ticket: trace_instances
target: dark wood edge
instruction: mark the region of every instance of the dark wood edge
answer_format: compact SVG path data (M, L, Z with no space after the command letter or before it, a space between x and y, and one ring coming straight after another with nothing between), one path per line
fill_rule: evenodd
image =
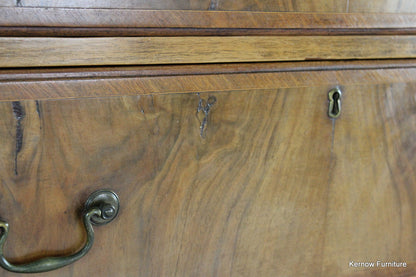
M297 28L274 28L276 29L266 28L262 29L256 28L243 28L239 29L235 28L155 28L106 28L98 27L94 28L88 27L30 27L0 27L0 36L3 37L117 37L154 36L292 36L300 35L305 36L328 35L416 35L416 28L403 28L399 29L389 28L351 28L327 29Z
M61 80L84 79L128 78L168 76L202 75L225 74L269 73L286 72L317 71L361 70L380 69L416 68L416 59L398 59L396 60L367 60L345 61L315 61L255 63L219 64L166 65L164 66L125 66L103 67L75 67L53 68L5 69L0 70L0 82L19 81L23 82L32 81L40 81Z
M217 28L224 29L230 28L235 29L362 29L395 29L400 28L413 30L416 26L416 14L370 13L324 13L262 12L228 11L201 11L179 10L138 10L116 9L85 9L63 8L39 8L5 7L0 9L0 27L37 27L116 28L206 28L213 29Z

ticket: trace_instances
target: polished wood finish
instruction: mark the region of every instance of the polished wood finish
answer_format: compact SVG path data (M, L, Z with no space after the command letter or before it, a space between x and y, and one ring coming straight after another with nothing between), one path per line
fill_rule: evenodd
M223 91L253 89L272 89L298 87L335 86L341 84L361 85L370 84L383 84L414 81L416 72L415 68L397 69L350 70L330 71L311 71L268 73L236 74L218 74L177 76L131 77L121 78L111 77L75 79L28 80L19 81L15 80L0 82L0 101L14 101L28 99L45 99L84 98L111 96L136 95L149 95Z
M279 1L267 0L260 1L252 0L199 0L195 1L179 0L174 1L118 0L94 0L90 1L80 0L74 0L70 1L62 0L0 0L0 6L13 7L55 7L92 8L129 9L184 10L222 10L245 11L287 12L324 12L328 13L335 12L364 12L368 13L377 12L416 12L416 4L412 1L388 0L313 0L306 1L300 0L277 0Z
M258 12L208 11L164 10L140 10L118 9L80 9L60 8L56 9L40 8L0 8L0 26L11 27L69 27L78 28L82 27L135 28L208 28L212 29L223 28L242 29L240 28L259 29L265 28L274 29L294 29L298 28L305 29L369 29L380 28L384 29L393 28L416 28L416 19L414 14L408 13L391 14L379 13L298 13Z
M346 86L343 90L343 116L335 122L332 162L330 177L331 186L328 195L328 205L327 224L324 252L327 256L323 261L323 270L327 272L326 276L336 276L345 265L344 261L382 260L402 262L409 261L410 269L371 268L372 273L357 276L416 276L415 263L415 231L416 162L416 82L410 84L401 83L372 86ZM368 237L379 237L383 242L374 242ZM336 263L329 257L334 255L338 257ZM380 254L380 246L386 251L384 255Z
M236 37L168 37L82 38L0 38L0 67L30 67L53 66L116 65L161 64L189 63L193 64L202 63L249 62L282 61L311 60L364 59L401 58L416 58L416 36L309 36L303 37L293 36L271 37Z
M276 29L265 28L261 29L249 28L214 28L141 28L103 28L99 27L95 28L63 27L0 27L0 36L9 37L119 37L152 36L289 36L300 35L305 36L328 35L416 35L416 28L402 28L398 29L392 28L343 28L339 29L319 28L315 29L301 28L288 28Z
M56 271L32 276L52 277L97 276L319 276L391 277L416 276L416 134L416 2L396 0L310 0L237 0L160 1L128 0L80 1L0 0L0 140L0 217L11 224L4 255L14 263L24 263L52 255L65 256L78 250L86 240L80 217L83 203L91 192L103 188L114 189L120 195L121 211L114 224L95 228L96 240L90 253L77 263ZM327 117L328 91L335 87L343 91L341 116L335 120ZM351 262L407 262L406 268L353 268ZM16 275L0 269L0 277Z
M283 62L263 63L211 64L183 65L147 66L97 67L56 68L16 69L0 70L0 82L23 81L43 81L81 79L97 78L95 79L153 77L195 75L207 75L253 73L295 72L308 71L360 70L371 69L393 69L416 68L416 61L411 59L398 59L396 60L368 60L334 61ZM384 74L388 79L389 72ZM0 99L6 100L0 96Z
M77 212L89 193L99 188L112 188L119 194L122 208L114 224L96 228L96 244L85 258L68 267L41 276L226 276L230 275L253 276L341 276L373 276L347 265L351 259L392 260L414 263L416 259L413 249L415 237L414 223L416 171L415 150L416 82L409 77L416 75L413 69L386 69L378 70L312 72L241 74L242 78L256 75L257 89L233 79L241 88L232 91L230 87L202 92L198 88L211 85L203 76L195 76L194 83L201 83L193 91L179 90L168 95L145 95L82 99L1 102L0 136L2 140L0 176L1 216L10 222L11 229L6 248L6 256L17 263L52 254L66 254L83 244L84 234ZM337 85L344 91L342 116L336 120L327 118L327 91ZM200 129L205 114L197 112L202 100L212 96L217 100L208 113L203 136ZM404 269L378 269L378 276L395 276L404 272L415 275L414 266ZM278 79L272 88L267 85L267 80L283 74L294 80L289 87ZM56 90L66 91L65 82L60 81L51 86ZM128 89L133 83L123 79L122 87ZM314 79L323 73L313 86L307 79ZM13 276L1 270L1 276ZM182 77L170 76L171 82ZM135 80L136 88L142 85ZM409 79L403 79L407 72Z

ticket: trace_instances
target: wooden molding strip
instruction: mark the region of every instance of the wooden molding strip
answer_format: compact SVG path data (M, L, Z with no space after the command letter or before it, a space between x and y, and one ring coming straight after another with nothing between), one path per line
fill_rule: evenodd
M238 74L257 73L294 72L307 71L319 71L352 70L385 69L408 68L416 68L416 59L399 59L395 60L362 60L340 61L315 61L256 63L236 63L214 64L181 65L149 66L126 66L104 67L74 67L18 69L14 69L0 70L0 82L20 81L24 82L29 81L42 81L79 79L103 79L126 78L151 77L173 76L196 75Z
M355 28L361 29L376 28L416 28L416 14L370 13L330 13L258 12L230 11L202 11L180 10L137 10L115 9L86 9L64 8L39 8L5 7L0 9L0 26L13 27L94 27L155 28L267 28L276 29L295 28L322 29Z
M277 28L238 28L181 28L118 28L86 27L88 28L70 27L0 27L0 37L126 37L149 36L291 36L298 35L306 36L329 35L416 35L416 28L403 28L399 29L389 28L367 28L363 29L355 28L331 29L292 28L285 28L281 29Z
M416 36L307 36L303 37L287 36L274 37L270 36L249 36L241 37L166 37L80 38L0 38L0 67L37 67L56 66L135 65L166 64L228 63L241 62L301 61L306 60L326 60L416 58Z
M45 99L58 99L92 97L111 97L115 96L189 93L248 90L260 90L301 87L324 87L328 89L336 86L351 85L363 85L397 83L408 83L415 82L416 68L399 68L393 69L346 70L334 71L313 71L266 73L234 74L199 75L175 76L143 77L99 79L81 79L38 81L16 81L0 82L0 101L40 100Z

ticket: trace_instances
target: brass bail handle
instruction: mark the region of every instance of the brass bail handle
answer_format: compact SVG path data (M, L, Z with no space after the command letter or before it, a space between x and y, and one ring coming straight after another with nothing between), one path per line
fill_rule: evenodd
M0 221L0 229L2 229L2 233L0 236L0 266L9 271L19 273L36 273L54 270L70 264L85 256L92 247L94 240L94 231L91 225L102 225L110 222L117 216L119 208L119 198L113 191L107 190L98 190L90 195L85 204L85 207L83 215L83 221L87 236L87 240L84 246L77 252L68 256L62 257L47 257L26 264L14 265L7 261L3 254L3 247L9 231L9 227L8 222Z

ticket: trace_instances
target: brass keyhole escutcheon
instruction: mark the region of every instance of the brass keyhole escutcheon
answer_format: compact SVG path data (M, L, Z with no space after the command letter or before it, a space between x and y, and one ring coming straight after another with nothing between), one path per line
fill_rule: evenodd
M341 101L342 93L340 89L338 88L334 88L328 92L329 105L328 110L328 116L331 118L337 118L340 116L341 110Z

